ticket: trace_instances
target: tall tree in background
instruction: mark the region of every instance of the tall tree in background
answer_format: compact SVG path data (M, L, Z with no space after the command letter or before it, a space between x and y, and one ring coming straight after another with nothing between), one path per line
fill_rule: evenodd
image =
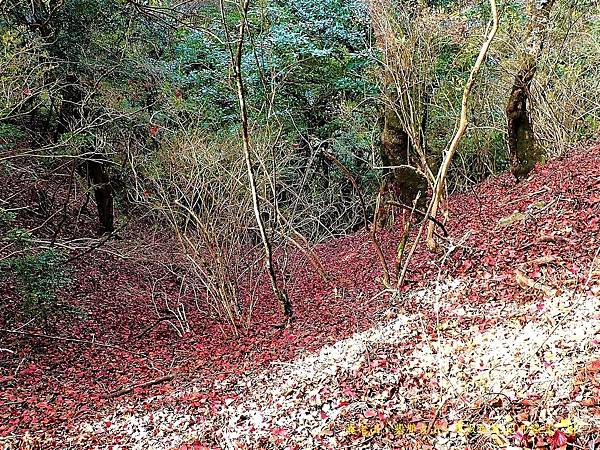
M103 1L69 0L63 1L55 0L26 2L19 0L10 0L4 3L1 18L5 24L21 30L27 37L40 40L43 50L39 53L40 62L52 67L45 75L47 85L54 86L44 94L50 98L49 106L44 107L41 101L28 113L37 119L35 125L43 139L38 139L38 144L46 145L50 148L65 149L69 142L79 142L79 154L75 155L79 162L78 171L88 181L97 205L100 232L112 232L114 228L114 197L106 164L107 160L95 146L95 139L88 134L97 118L90 105L95 90L86 85L85 78L94 78L86 73L86 58L93 53L90 32L104 20L111 24L113 9Z
M259 231L264 252L264 260L273 292L279 303L289 326L293 317L292 305L284 288L278 285L273 259L272 245L267 234L264 221L262 216L252 158L249 125L248 109L245 86L242 71L242 65L244 42L246 36L248 15L251 0L241 0L240 9L241 14L236 52L230 47L234 73L236 82L242 132L242 146L252 198L253 209ZM219 4L224 17L225 17L225 9L223 0ZM223 25L227 31L227 24L224 18Z
M541 147L537 146L530 114L531 102L531 95L530 88L537 69L538 63L544 46L545 36L551 10L556 0L529 0L529 21L526 32L526 43L523 58L520 63L506 108L508 123L508 145L511 164L511 171L518 181L528 175L535 165L543 156Z
M79 173L87 180L93 193L97 209L99 229L100 233L110 233L114 231L114 197L110 177L107 169L106 158L100 152L95 149L93 142L83 145L78 158L80 162L78 166ZM69 133L78 133L93 120L93 114L88 103L90 94L80 79L73 73L67 73L64 79L59 85L60 105L53 139L56 143Z
M431 174L426 160L424 134L427 115L427 95L429 78L426 73L429 64L415 64L415 56L428 61L428 55L416 54L427 48L427 42L423 41L419 28L416 24L427 7L422 1L408 8L394 5L386 0L372 0L370 4L372 24L378 49L381 54L384 110L383 114L381 140L381 159L387 173L385 191L394 194L403 204L410 205L418 198L421 208L426 204L427 178ZM386 213L381 209L379 219L385 219Z

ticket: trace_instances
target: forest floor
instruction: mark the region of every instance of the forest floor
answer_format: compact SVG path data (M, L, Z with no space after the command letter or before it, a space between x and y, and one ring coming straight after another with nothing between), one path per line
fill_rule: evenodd
M74 261L73 283L63 294L65 303L76 307L79 314L64 314L49 333L8 319L17 300L4 303L0 317L0 333L0 444L4 448L129 448L136 449L295 448L437 448L441 449L488 448L600 448L600 146L577 151L537 167L528 179L516 185L509 174L491 178L468 192L449 198L448 252L437 256L420 247L414 255L406 286L399 294L381 291L381 269L366 231L329 241L314 248L328 272L327 282L314 272L301 253L289 252L288 271L293 275L287 285L298 318L288 330L275 328L282 321L266 282L258 282L258 301L248 327L241 327L237 336L188 293L179 291L178 280L161 264L170 261L174 268L179 256L163 230L131 225L119 240L108 242L91 256ZM167 321L158 323L152 300L184 302L192 329L181 338ZM401 232L399 227L379 234L388 260L392 262ZM2 180L0 189L16 189L24 180ZM6 286L0 294L11 300L14 295ZM23 188L22 203L30 202Z

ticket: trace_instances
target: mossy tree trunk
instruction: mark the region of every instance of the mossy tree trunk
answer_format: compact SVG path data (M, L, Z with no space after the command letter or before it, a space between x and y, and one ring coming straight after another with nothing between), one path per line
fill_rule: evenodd
M506 108L509 156L511 165L511 170L517 181L527 176L534 167L536 162L541 161L543 157L543 152L536 141L531 116L531 85L537 69L539 60L544 46L545 34L548 25L550 13L556 0L531 0L529 6L529 22L526 35L526 46L521 64L516 75Z
M386 207L388 199L399 202L410 208L418 197L417 209L422 210L426 207L428 182L428 177L433 178L426 159L424 133L429 98L427 92L428 83L426 74L416 67L415 53L422 43L419 36L415 34L414 25L429 10L425 1L412 2L410 8L404 10L405 4L386 0L369 0L369 7L376 45L382 53L382 73L384 110L382 115L381 144L380 154L384 172L384 179L381 186L379 206L377 211L378 225L383 225L390 222L392 209Z
M534 64L533 66L522 69L516 76L506 109L508 124L508 143L511 167L511 171L518 181L528 175L535 165L542 157L542 152L536 141L528 106L530 102L530 95L529 90L536 68Z
M384 113L383 127L381 138L381 157L383 165L387 167L385 192L392 194L397 200L408 206L412 206L415 199L419 196L417 208L422 210L426 203L427 178L416 170L418 162L413 160L414 149L409 136L405 130L394 109L387 107ZM382 210L380 217L383 221L385 214Z

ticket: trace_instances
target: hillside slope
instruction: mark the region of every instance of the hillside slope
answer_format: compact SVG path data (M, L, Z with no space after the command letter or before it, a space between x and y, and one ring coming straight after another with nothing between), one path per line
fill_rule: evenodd
M551 442L556 448L571 430L568 421L578 421L578 445L586 445L600 429L600 361L598 299L600 284L600 147L592 147L537 167L530 178L516 186L508 174L490 179L469 192L451 196L448 229L453 251L437 257L420 248L414 256L406 292L395 295L380 292L381 269L366 232L328 242L315 248L328 272L328 282L313 272L301 254L289 254L289 288L298 319L289 330L274 329L280 319L266 283L259 285L259 298L250 327L237 338L184 295L192 331L182 339L165 322L147 330L156 320L151 300L157 294L177 298L177 282L161 272L160 260L177 260L168 236L159 230L150 235L140 224L130 228L120 241L110 242L91 258L76 260L76 282L64 294L64 301L85 312L82 318L67 316L57 324L54 335L67 341L2 332L1 358L0 433L4 447L81 448L121 443L128 448L170 448L183 445L231 448L270 448L354 445L365 448L426 448L461 448L465 445L518 445L514 436L473 433L467 437L456 431L457 423L516 425L526 444L527 426L552 424ZM395 230L380 233L388 261L392 261L400 232ZM115 391L167 376L174 378L112 398ZM23 324L9 323L5 307L1 325L15 331ZM388 425L387 432L371 433L375 425ZM421 435L411 426L427 428ZM400 432L394 425L412 428Z

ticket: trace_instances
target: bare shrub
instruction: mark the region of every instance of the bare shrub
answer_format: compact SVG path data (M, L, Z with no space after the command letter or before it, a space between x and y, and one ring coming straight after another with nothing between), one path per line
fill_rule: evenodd
M598 18L587 14L586 5L563 5L559 3L545 54L540 65L540 70L532 88L533 100L535 104L533 118L536 134L541 145L546 151L547 156L555 156L563 153L580 141L595 138L600 124L600 56L599 25Z
M146 196L151 206L173 229L189 263L188 267L190 278L187 282L198 281L200 289L195 296L202 298L217 317L228 322L237 330L243 309L240 296L240 285L251 261L247 256L253 253L251 224L253 220L250 196L245 184L245 168L235 139L207 142L200 132L180 132L164 139L160 149L145 165L147 191Z

